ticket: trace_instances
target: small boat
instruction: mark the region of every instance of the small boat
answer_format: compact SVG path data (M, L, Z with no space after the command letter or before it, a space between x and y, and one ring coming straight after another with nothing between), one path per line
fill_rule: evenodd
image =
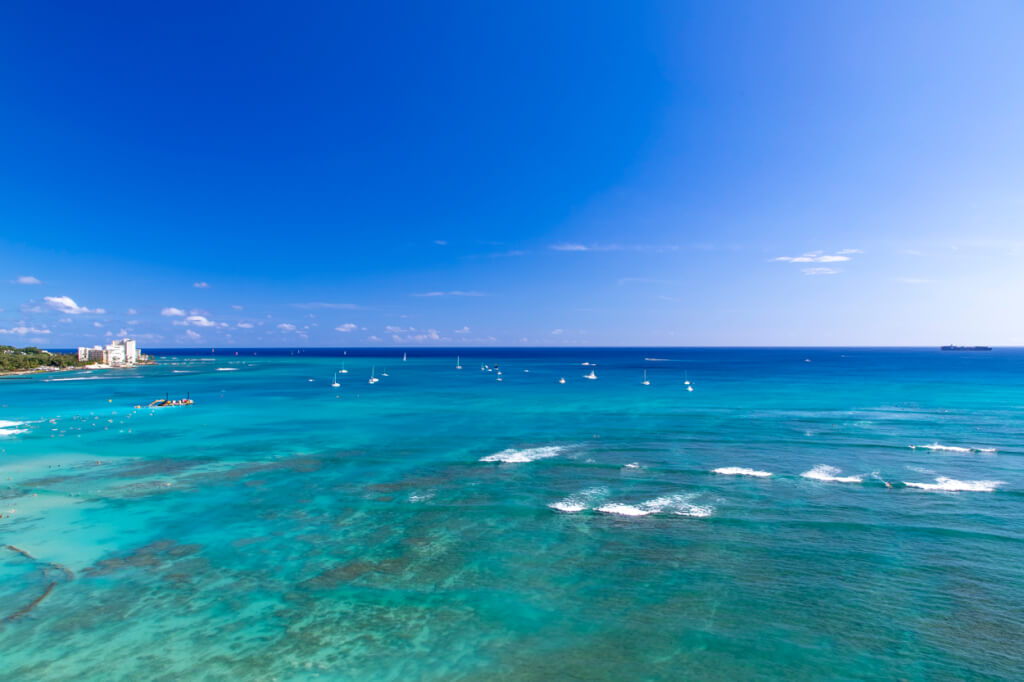
M642 385L646 386L650 386L650 382L647 378L646 371L645 369L643 373L643 378Z
M382 377L386 377L389 376L385 368L382 372Z
M691 384L691 386L687 386L686 390L689 392L691 392L694 390L692 386Z
M187 406L195 404L194 402L190 397L189 393L185 399L180 399L170 400L168 394L165 394L165 399L161 400L155 400L147 406L152 408L159 407Z
M691 382L688 379L688 374L684 369L684 385L690 385Z
M461 356L457 356L457 363L455 368L458 370L462 370L461 360Z
M584 375L583 378L592 380L596 380L597 378L596 374L594 370L590 370L592 371L588 374Z
M334 375L334 380L331 386L336 388L341 386L340 385L340 384L337 380L337 371Z
M403 353L403 356L402 361L405 362L407 361L407 353Z
M566 382L565 378L563 377L558 380L559 385L560 384L565 384Z
M503 381L503 378L500 376L498 376L496 380L499 382Z
M583 367L584 366L590 366L591 364L590 362L586 362L586 361L581 363Z
M371 376L368 381L369 384L374 384L378 382L379 382L379 380L375 375L375 367L371 367Z
M343 374L348 373L348 371L345 367L345 362L343 359L342 367L340 371Z

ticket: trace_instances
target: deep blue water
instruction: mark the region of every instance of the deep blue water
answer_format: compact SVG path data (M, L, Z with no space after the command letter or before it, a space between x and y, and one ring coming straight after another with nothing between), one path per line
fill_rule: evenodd
M815 349L411 349L404 363L400 351L280 350L155 351L156 367L0 378L0 676L15 679L593 679L1023 679L1024 624L1024 351L942 352L936 349ZM191 408L136 409L165 394L195 398Z

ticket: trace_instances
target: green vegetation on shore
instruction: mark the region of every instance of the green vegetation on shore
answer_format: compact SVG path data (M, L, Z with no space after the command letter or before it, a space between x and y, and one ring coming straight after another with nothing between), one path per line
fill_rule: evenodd
M61 369L81 366L85 364L79 361L77 355L71 354L52 353L35 347L27 347L19 349L12 346L0 346L0 373L32 370L37 369Z

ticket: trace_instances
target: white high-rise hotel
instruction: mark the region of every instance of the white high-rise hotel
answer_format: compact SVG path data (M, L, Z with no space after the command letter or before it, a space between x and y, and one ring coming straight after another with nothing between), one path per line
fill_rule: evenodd
M84 362L89 362L107 365L114 367L119 367L135 365L142 357L134 339L124 338L112 342L104 347L98 345L91 347L78 347L78 360Z

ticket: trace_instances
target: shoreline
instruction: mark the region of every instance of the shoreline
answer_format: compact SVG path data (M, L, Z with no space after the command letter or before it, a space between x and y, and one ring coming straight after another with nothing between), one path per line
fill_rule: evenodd
M121 366L116 366L101 364L95 364L72 367L56 368L58 367L43 367L31 369L7 371L0 371L0 378L24 376L65 372L89 370L89 371L114 369L115 370L128 369L138 367L155 365L156 363L151 361L143 363L137 363L133 365Z

